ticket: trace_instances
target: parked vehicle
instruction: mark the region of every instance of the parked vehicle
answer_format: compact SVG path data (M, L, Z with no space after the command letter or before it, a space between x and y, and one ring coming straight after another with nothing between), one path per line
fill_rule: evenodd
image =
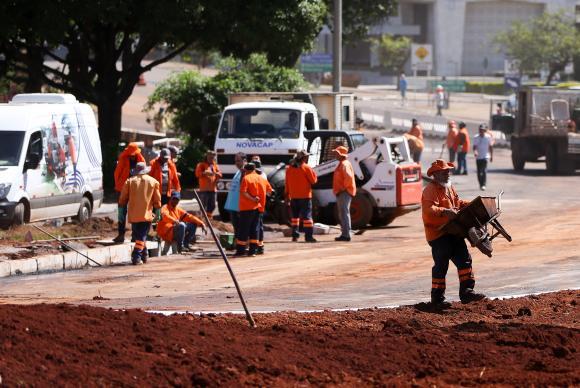
M0 226L7 227L11 225L48 219L75 216L81 221L89 219L94 209L100 206L103 198L102 159L99 135L94 113L88 105L79 103L72 94L18 94L8 104L0 104L0 197Z

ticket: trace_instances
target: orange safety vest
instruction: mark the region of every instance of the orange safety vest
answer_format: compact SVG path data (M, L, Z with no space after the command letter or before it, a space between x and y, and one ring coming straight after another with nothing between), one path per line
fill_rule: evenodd
M168 160L168 168L169 172L167 189L167 193L160 193L165 195L170 196L172 191L180 192L181 188L177 171L175 164L172 160ZM162 182L162 174L161 165L159 157L151 161L151 169L149 175L156 179L159 182L161 190Z
M308 199L312 198L312 185L316 184L317 180L316 172L306 163L302 163L297 166L290 165L286 168L285 187L285 192L289 199Z
M333 176L333 192L336 196L339 192L345 191L354 197L356 194L356 185L353 167L349 161L345 159L341 161L335 170Z

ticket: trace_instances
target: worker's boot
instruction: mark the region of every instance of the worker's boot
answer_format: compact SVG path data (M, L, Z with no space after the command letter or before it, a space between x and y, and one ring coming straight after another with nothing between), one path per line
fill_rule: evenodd
M125 233L123 232L119 232L118 234L113 240L114 243L123 243L125 239Z
M463 304L465 304L476 301L479 301L486 298L487 297L483 294L477 293L471 288L467 288L460 293L460 299Z
M431 305L434 307L439 309L443 309L451 307L451 303L447 302L445 296L445 289L437 288L432 288L431 293Z
M117 210L118 214L117 213L118 219L118 234L113 240L113 242L118 243L123 243L125 239L125 235L126 217L127 208L126 207L118 206Z

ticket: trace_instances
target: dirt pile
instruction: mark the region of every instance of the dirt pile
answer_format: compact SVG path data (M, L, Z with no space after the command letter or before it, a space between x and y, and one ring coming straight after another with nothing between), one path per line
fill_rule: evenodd
M250 329L242 316L188 315L165 317L136 310L122 311L64 305L0 306L0 376L6 385L162 385L208 386L230 385L294 386L298 384L331 385L375 385L379 384L408 385L454 384L461 385L498 384L566 386L580 384L580 318L578 312L579 290L502 301L484 301L465 306L457 303L447 311L430 311L427 305L408 306L396 309L372 309L355 312L287 313L255 315L258 328Z

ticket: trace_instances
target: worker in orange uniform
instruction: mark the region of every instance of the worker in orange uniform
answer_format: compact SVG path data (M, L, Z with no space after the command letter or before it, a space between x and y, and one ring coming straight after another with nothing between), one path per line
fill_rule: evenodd
M458 135L458 131L456 125L456 123L453 119L448 122L448 132L445 144L448 150L449 154L449 161L453 164L455 161L456 152L457 148L456 143L456 139Z
M468 131L464 122L459 122L459 131L456 140L457 159L458 165L455 173L459 175L468 175L466 160L466 156L469 151L470 145L470 139Z
M138 162L145 162L145 159L141 153L140 149L136 143L129 143L123 152L119 155L117 164L114 172L115 186L115 190L118 194L118 199L127 179L131 176ZM128 207L118 204L118 235L112 240L116 243L122 243L124 240L126 230L127 208Z
M433 176L433 181L426 186L422 195L422 214L427 242L431 246L434 263L432 271L431 303L439 307L449 307L449 303L445 302L446 276L450 259L457 267L460 284L459 296L463 304L482 299L486 296L474 292L475 280L472 268L472 259L463 238L442 232L440 227L456 217L459 210L470 203L460 199L455 189L450 182L450 173L454 165L438 158L427 171L427 176Z
M222 174L216 162L216 152L209 150L206 154L204 160L196 165L195 176L197 177L199 184L199 195L202 205L205 209L208 216L211 219L216 206L216 202L217 182L222 178Z
M410 143L411 147L412 157L415 163L420 163L421 156L424 146L423 132L422 128L419 124L417 119L413 118L412 123L411 129L407 133L407 134L416 138L416 139L411 138L407 137Z
M269 184L266 180L255 172L255 165L252 163L247 163L244 167L245 173L241 181L239 203L240 216L238 228L238 237L236 240L236 251L235 256L256 256L258 248L258 236L260 209L265 208L266 198Z
M256 253L259 255L264 254L264 217L266 200L265 200L259 210L258 233L258 247ZM267 195L269 195L273 190L268 180L267 175L261 168L261 158L257 155L253 155L251 163L255 164L255 173L261 176L267 189Z
M170 247L174 245L174 252L181 253L184 251L189 251L191 242L195 240L197 226L205 229L205 225L203 221L197 217L189 213L182 208L178 206L181 196L179 191L172 191L169 202L161 208L161 219L157 225L157 234L165 243L162 253L162 255L166 255Z
M163 205L168 204L170 195L173 191L180 192L181 188L177 171L175 164L171 158L171 154L169 149L162 149L159 156L151 161L150 165L151 169L149 174L159 182L161 193L161 201Z
M297 153L291 164L286 168L285 185L285 193L286 197L290 202L291 213L292 241L296 242L299 238L299 228L300 220L302 219L305 237L305 241L311 243L317 242L313 235L312 200L312 187L317 181L317 176L314 171L308 164L309 153L300 149Z
M161 201L159 187L159 183L155 179L148 175L149 169L144 162L137 162L135 169L135 175L128 179L123 186L120 197L119 202L122 206L128 206L128 219L132 226L132 238L135 243L132 253L131 258L134 265L142 264L147 262L147 257L146 238L151 225L152 221L159 218L159 211L161 207Z
M335 238L335 241L351 241L350 233L351 227L350 207L352 200L356 194L356 185L354 171L351 163L347 160L348 156L348 149L342 145L333 150L335 156L339 163L333 174L333 191L337 200L336 204L338 211L338 215L341 226L341 235Z

